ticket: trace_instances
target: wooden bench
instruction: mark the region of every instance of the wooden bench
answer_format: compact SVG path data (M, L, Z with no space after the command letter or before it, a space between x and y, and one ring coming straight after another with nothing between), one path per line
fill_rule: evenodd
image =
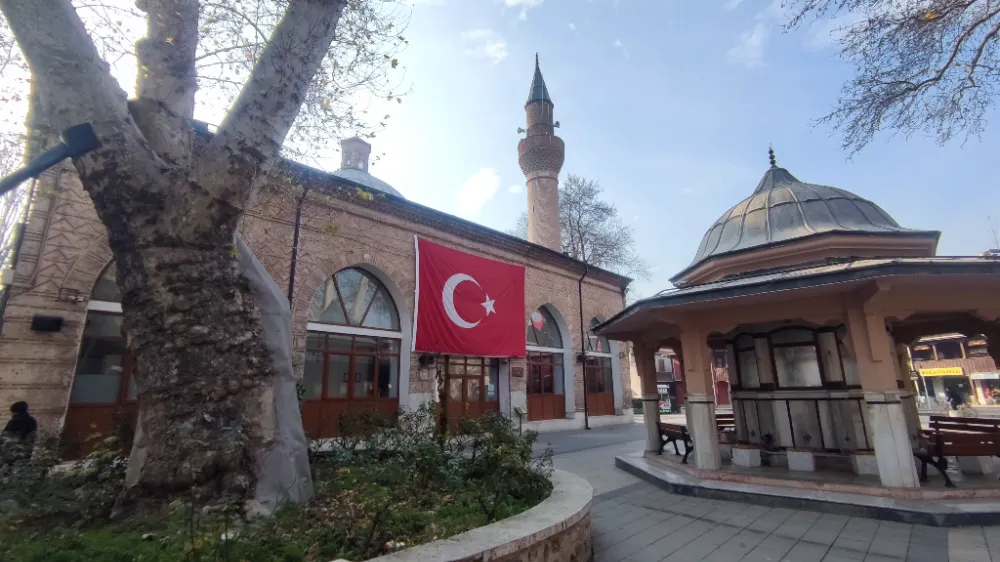
M992 419L930 416L930 428L921 432L927 444L926 451L915 451L914 456L922 462L920 478L921 482L926 482L928 463L936 467L943 476L947 487L955 487L946 471L948 465L947 456L959 457L1000 456L1000 420Z
M662 455L663 450L668 443L672 443L677 455L681 454L678 447L678 441L682 442L685 447L685 451L683 455L682 464L686 464L689 455L693 448L693 443L687 430L686 426L678 424L659 423L660 447L658 454Z
M729 431L735 431L736 428L735 423L735 415L732 413L716 413L716 423L718 432Z

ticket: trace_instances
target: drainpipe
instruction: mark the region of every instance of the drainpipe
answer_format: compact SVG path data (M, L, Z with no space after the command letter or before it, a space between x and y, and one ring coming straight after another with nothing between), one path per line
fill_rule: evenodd
M303 192L297 201L296 216L294 226L292 246L292 253L290 266L289 281L287 296L289 303L290 311L293 305L293 297L300 238L302 210L308 191L308 187L303 187Z
M589 420L587 374L586 369L587 365L586 358L586 333L584 323L582 296L582 282L589 272L589 268L588 264L584 262L584 270L583 275L579 278L578 283L579 311L581 335L581 361L583 377L583 390L585 423L585 429L590 431Z

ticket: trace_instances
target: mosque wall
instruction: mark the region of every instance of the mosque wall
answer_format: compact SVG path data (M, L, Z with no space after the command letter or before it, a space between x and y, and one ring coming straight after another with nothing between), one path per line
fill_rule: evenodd
M289 286L297 204L305 188L300 229L300 250L296 264L293 310L297 371L301 376L308 307L316 291L329 276L345 267L360 266L377 271L395 286L402 302L396 302L401 316L411 323L415 282L414 235L467 252L526 267L526 317L539 306L549 303L565 318L574 351L581 347L578 281L583 269L575 262L510 239L504 235L408 202L403 202L350 187L331 186L329 176L310 172L277 179L252 200L239 231L282 289ZM43 427L53 428L59 425L67 407L90 294L99 275L112 258L104 230L73 168L66 163L45 173L39 180L0 340L0 402L28 401ZM624 307L617 278L599 272L586 278L582 286L584 326L593 318L607 319ZM626 346L622 344L613 360L617 365L617 409L630 403L631 394ZM432 395L434 382L418 376L416 354L410 362L409 394L416 397ZM63 318L62 329L52 332L32 331L31 323L36 314ZM575 362L573 401L578 411L583 410L583 376L581 366ZM526 379L510 378L510 393L525 392ZM523 360L514 360L511 367L523 366Z

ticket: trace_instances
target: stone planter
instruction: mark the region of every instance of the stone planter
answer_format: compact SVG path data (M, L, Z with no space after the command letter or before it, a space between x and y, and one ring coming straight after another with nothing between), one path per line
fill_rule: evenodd
M809 450L797 449L788 449L786 453L787 457L788 469L795 471L803 471L814 472L816 468L815 465L815 458L813 452Z
M761 456L759 447L740 445L734 445L732 449L732 463L734 466L749 467L761 467Z
M369 561L392 562L418 562L498 560L504 562L516 562L534 560L544 560L552 562L567 562L592 560L592 544L590 514L593 488L586 480L564 471L554 470L551 479L553 489L550 497L531 509L516 516L451 537L376 558Z
M875 456L874 452L866 451L861 452L855 452L852 458L852 463L855 474L862 475L877 475L879 474L876 456Z

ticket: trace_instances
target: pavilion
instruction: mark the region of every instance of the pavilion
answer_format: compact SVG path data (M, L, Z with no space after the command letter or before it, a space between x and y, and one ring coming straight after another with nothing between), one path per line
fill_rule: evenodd
M725 470L715 418L711 352L724 349L728 360L736 429L733 462L755 464L743 450L793 470L866 473L873 487L898 494L921 486L912 453L920 435L920 422L913 397L916 391L905 363L905 345L925 335L947 332L987 335L991 357L1000 362L1000 260L987 257L936 257L939 232L904 228L876 204L843 189L804 183L776 164L771 151L771 165L751 195L725 212L706 232L692 263L672 279L676 287L635 303L598 326L595 332L614 340L632 341L642 388L647 436L646 456L652 458L660 448L654 354L660 347L672 347L681 358L687 387L687 426L694 444L692 468L702 476Z

